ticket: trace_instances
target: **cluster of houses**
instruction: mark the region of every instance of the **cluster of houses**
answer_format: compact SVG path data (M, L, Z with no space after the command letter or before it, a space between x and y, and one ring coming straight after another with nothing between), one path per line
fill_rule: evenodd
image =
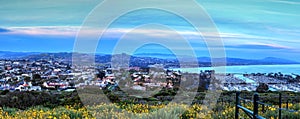
M132 67L123 69L117 68L112 68L108 65L94 66L72 66L71 62L61 59L49 59L45 60L0 60L0 90L23 91L35 91L48 90L69 91L73 91L77 88L80 88L89 85L99 86L99 88L113 90L120 88L120 85L137 90L152 90L153 87L174 88L180 87L183 80L187 84L186 88L199 88L203 90L214 88L211 84L220 85L222 90L247 90L252 91L257 89L259 83L263 83L269 85L270 89L277 90L300 91L300 76L295 74L289 75L284 75L280 73L259 74L261 73L253 74L244 74L240 75L234 74L227 74L223 75L217 74L213 71L209 70L203 71L195 75L186 74L183 76L183 72L164 69L164 65L160 64L149 65L146 67ZM212 82L212 79L218 79L223 81L221 82Z
M71 69L71 64L64 61L58 60L39 60L35 61L25 60L0 60L0 90L10 90L14 91L15 90L24 91L29 90L56 89L54 90L59 89L63 90L72 86L72 81L76 75Z
M0 60L0 90L23 91L34 91L49 90L68 91L72 91L76 88L80 88L89 85L94 85L98 86L102 89L106 89L113 90L117 88L120 81L124 80L127 78L129 78L133 85L127 85L131 88L139 90L146 90L147 87L162 87L171 88L181 82L180 81L181 76L180 72L161 69L164 66L157 64L153 65L149 65L149 67L142 68L140 67L133 67L123 70L110 68L110 66L103 66L99 67L95 66L83 66L77 67L72 65L69 61L65 61L61 59L50 59L46 60ZM129 72L125 76L122 71ZM159 69L161 71L153 71ZM155 80L159 78L163 80Z
M101 89L105 88L106 89L113 90L119 88L119 83L122 83L122 86L136 90L151 90L151 88L155 87L172 88L180 83L181 77L180 71L175 71L160 69L162 67L159 65L153 65L155 66L143 67L132 67L122 70L118 69L118 70L110 68L107 68L103 70L98 70L96 83L91 83L100 86ZM156 70L159 69L161 70Z

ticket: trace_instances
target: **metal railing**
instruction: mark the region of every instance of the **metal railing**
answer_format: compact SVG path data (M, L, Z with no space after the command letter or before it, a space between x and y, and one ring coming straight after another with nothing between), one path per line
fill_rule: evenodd
M248 117L249 116L252 119L266 119L258 115L258 98L259 100L258 94L254 94L253 100L254 108L253 106L253 111L251 111L251 110L247 108L242 106L240 100L249 101L247 102L251 101L240 97L239 94L240 96L240 92L237 92L236 95L236 105L235 109L236 107L235 114L235 119L238 119L239 117L239 111L240 109L246 113Z
M259 101L259 96L256 92L255 95L254 93L253 100L251 100L243 98L240 97L240 92L238 92L236 93L235 112L235 119L238 119L239 117L239 111L240 109L244 111L247 115L248 116L252 119L266 119L263 117L258 115L259 105L262 105L262 109L261 109L263 113L267 111L265 110L266 106L274 108L276 110L278 110L278 118L281 119L282 119L282 111L293 112L298 112L297 110L293 110L289 109L288 104L289 104L287 99L285 108L282 108L282 95L283 94L279 93L279 104L277 108L275 105L269 104ZM245 107L241 105L241 99L246 105L246 102L252 102L254 106L253 107L253 112L252 110Z

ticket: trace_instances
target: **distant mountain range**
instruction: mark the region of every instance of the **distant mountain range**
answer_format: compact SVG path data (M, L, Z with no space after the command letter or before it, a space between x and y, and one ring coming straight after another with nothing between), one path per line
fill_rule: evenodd
M0 51L0 59L14 59L21 58L31 55L41 54L38 52L16 52L4 51Z
M246 65L257 64L300 64L300 62L284 59L285 58L268 57L261 59L248 59L236 58L226 57L226 60L227 64L242 64ZM169 59L176 58L176 56L173 54L169 54L151 53L142 53L138 54L134 54L134 56L145 57L152 57L164 59ZM197 58L199 62L211 62L211 58L209 57L199 57ZM190 56L178 55L177 58L182 58L186 61L187 61L192 57ZM224 60L224 58L217 58L213 60L216 62L223 62Z
M300 62L298 62L294 61L281 58L271 57L265 57L267 58L259 59L249 59L233 58L226 58L226 60L227 64L236 65L240 64L241 62L244 65L255 65L272 64L300 64ZM216 61L218 62L218 58ZM202 60L200 59L199 59L197 60Z
M0 59L31 59L35 60L38 59L53 58L72 59L72 53L63 52L61 53L50 53L30 52L16 52L4 51L0 51ZM250 59L234 58L226 57L226 64L229 65L252 65L273 64L300 64L300 62L285 59L281 58L271 57L267 57L263 59ZM176 57L175 55L171 54L150 53L143 53L139 54L136 54L132 55L133 57L148 58L154 58L164 60L166 60L178 58L182 58L186 61L190 61L189 60L192 56L188 56L180 55ZM96 58L106 62L110 60L111 56L112 55L104 54L96 54ZM211 62L211 58L209 57L199 57L197 58L199 63L209 63ZM223 62L225 58L217 58L212 60L215 62Z

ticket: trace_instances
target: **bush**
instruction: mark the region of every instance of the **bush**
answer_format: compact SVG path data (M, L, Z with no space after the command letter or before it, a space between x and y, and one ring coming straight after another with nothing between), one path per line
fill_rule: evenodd
M10 92L0 98L0 106L3 107L9 107L14 108L25 109L32 106L42 105L47 106L53 107L53 106L57 105L58 101L54 96L44 92L20 92L16 91L14 92Z

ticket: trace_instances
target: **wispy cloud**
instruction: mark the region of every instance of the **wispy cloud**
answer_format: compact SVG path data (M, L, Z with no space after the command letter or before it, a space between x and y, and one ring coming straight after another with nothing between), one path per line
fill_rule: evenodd
M258 50L278 50L285 49L287 50L292 48L289 47L276 44L272 44L258 43L251 43L249 44L237 45L225 46L228 48L235 48L236 50L243 49Z
M0 33L9 32L10 32L10 30L2 28L0 28Z
M299 14L296 14L284 12L275 11L267 10L259 10L260 12L273 15L278 15L291 16L300 16Z
M248 44L251 45L262 46L273 47L271 48L285 49L293 49L290 47L278 44L273 44L261 43L257 42L253 42Z
M127 33L134 34L130 36L139 37L139 40L143 40L146 37L152 37L164 39L175 40L180 40L182 39L177 37L178 34L181 35L189 41L194 43L199 42L204 42L203 37L209 38L208 40L214 39L220 36L225 44L229 46L232 45L238 46L245 45L249 45L266 46L276 48L283 48L288 49L286 48L292 48L284 45L280 45L276 43L268 43L267 39L272 39L269 37L259 36L237 33L221 33L217 34L213 33L203 33L199 34L199 33L195 31L181 30L177 31L161 29L140 29L136 30L125 28L111 28L106 31L103 38L106 40L113 38L119 38L123 35ZM81 27L71 26L35 26L33 27L11 27L7 29L3 29L3 33L7 34L20 35L24 35L39 36L43 35L50 36L64 36L75 37ZM94 35L99 35L98 31L102 31L105 29L98 29L92 28L82 32L84 36L88 37ZM255 41L252 40L255 39Z
M79 29L79 27L69 26L35 26L31 27L12 27L6 28L11 32L7 32L6 34L19 35L27 35L38 36L42 35L51 36L75 36L76 34Z
M289 4L292 5L296 5L300 4L300 2L298 1L284 0L271 0L271 1L279 3Z
M291 29L281 28L268 26L267 28L266 26L267 29L273 32L280 34L291 36L296 36L300 37L300 29L293 29L289 28Z

